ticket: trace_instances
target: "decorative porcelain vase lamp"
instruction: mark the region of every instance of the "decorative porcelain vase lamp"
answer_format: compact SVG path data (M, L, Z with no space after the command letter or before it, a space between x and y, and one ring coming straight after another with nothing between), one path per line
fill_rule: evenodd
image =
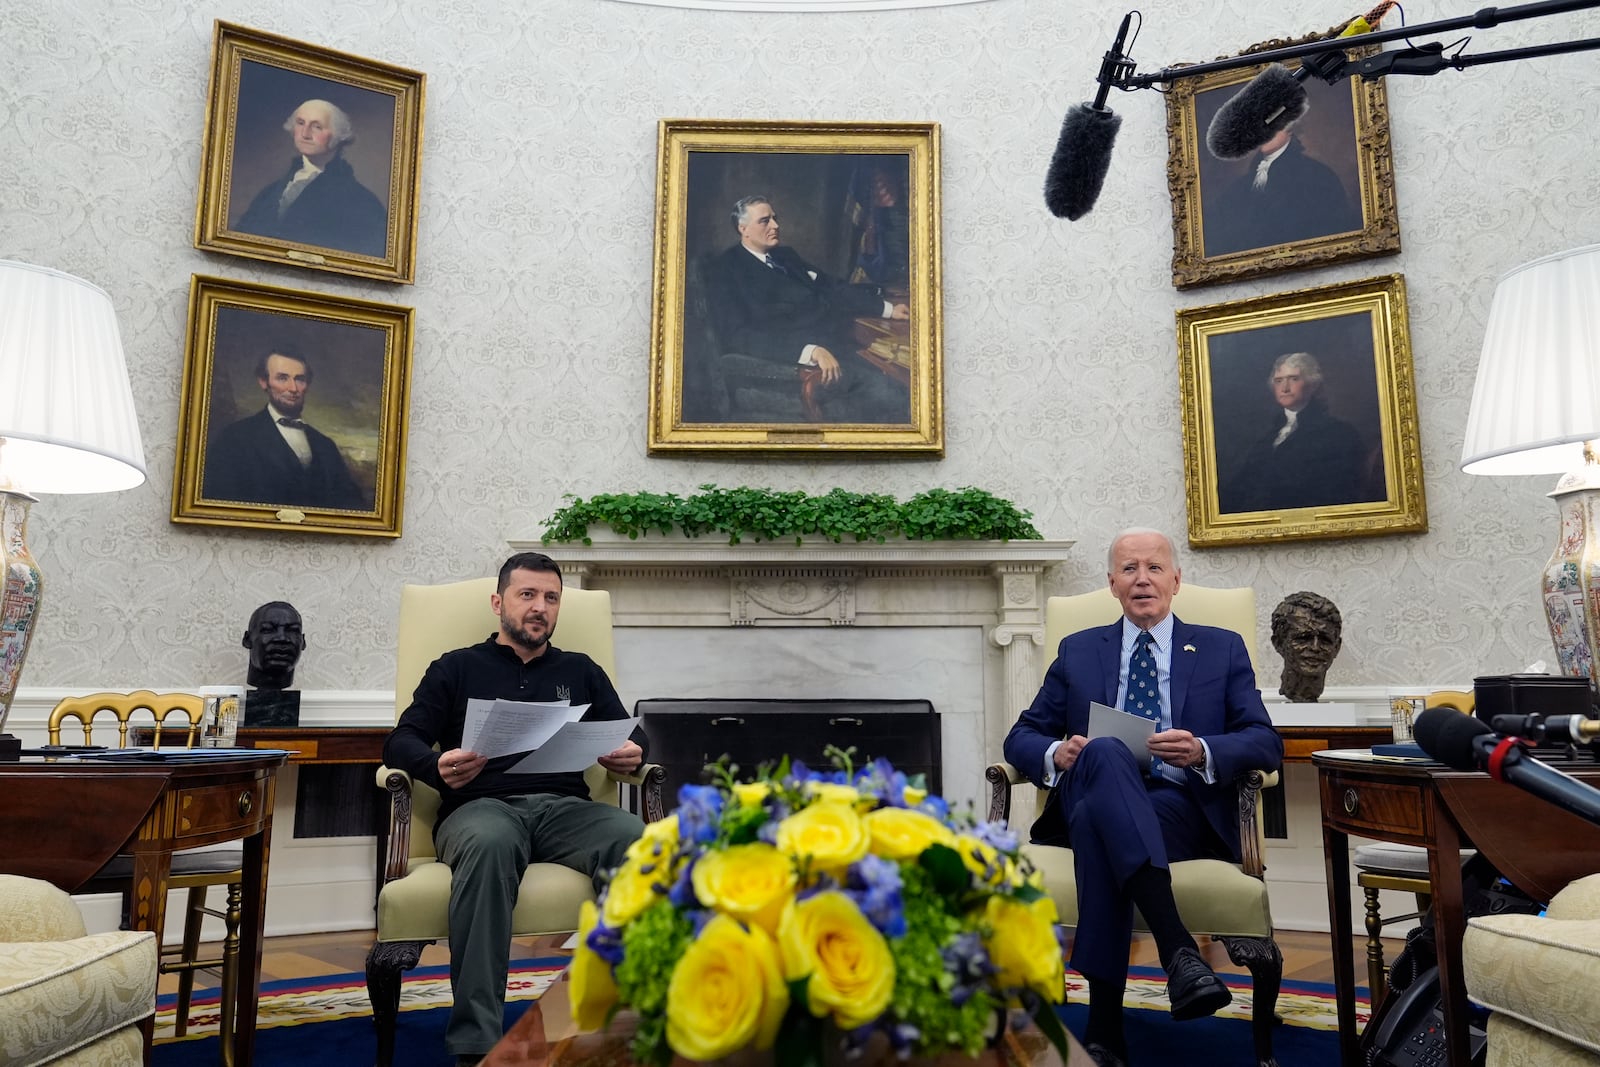
M21 742L4 732L41 601L43 581L24 539L33 494L114 492L135 487L146 481L145 463L122 346L111 299L102 289L68 274L19 262L0 260L0 577L0 759L15 758Z
M1563 474L1550 496L1556 500L1560 518L1559 539L1542 579L1542 596L1561 674L1593 678L1600 659L1600 412L1600 244L1551 255L1515 268L1499 281L1492 303L1463 446L1462 470L1470 474Z

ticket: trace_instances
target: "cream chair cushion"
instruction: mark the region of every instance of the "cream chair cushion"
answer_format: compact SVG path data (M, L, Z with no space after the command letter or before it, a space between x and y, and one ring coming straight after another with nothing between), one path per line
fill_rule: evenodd
M143 1036L137 1024L154 1013L157 976L157 953L154 933L121 931L88 935L72 898L46 882L0 874L0 1064L135 1064L142 1059Z
M1594 977L1600 974L1600 877L1598 873L1572 883L1551 901L1546 916L1518 915L1482 916L1469 920L1462 951L1468 996L1492 1011L1488 1063L1600 1063L1600 1018L1593 1010Z

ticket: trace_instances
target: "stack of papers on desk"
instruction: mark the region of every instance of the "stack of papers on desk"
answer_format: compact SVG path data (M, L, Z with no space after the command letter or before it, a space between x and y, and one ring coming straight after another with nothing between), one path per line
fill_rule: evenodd
M630 718L586 722L580 721L590 705L572 705L568 702L523 702L500 699L495 700L471 699L467 704L461 748L489 758L528 752L526 757L509 768L507 774L556 773L582 771L626 741L637 724Z
M59 754L56 758L120 762L183 762L255 758L274 755L293 755L289 750L270 748L212 748L206 747L184 748L130 748Z

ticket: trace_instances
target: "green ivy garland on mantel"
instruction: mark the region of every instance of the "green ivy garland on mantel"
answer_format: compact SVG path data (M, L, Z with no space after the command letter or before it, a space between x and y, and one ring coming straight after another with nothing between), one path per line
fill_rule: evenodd
M668 536L675 530L690 538L709 533L725 534L730 544L738 544L745 535L759 542L820 535L838 543L846 538L883 543L892 538L914 540L1042 540L1030 513L986 491L974 488L926 490L901 503L888 495L855 493L836 488L822 495L743 487L724 489L708 483L692 496L651 492L597 494L587 499L566 495L567 503L546 520L541 543L578 542L591 546L590 526L605 526L633 540L652 531Z

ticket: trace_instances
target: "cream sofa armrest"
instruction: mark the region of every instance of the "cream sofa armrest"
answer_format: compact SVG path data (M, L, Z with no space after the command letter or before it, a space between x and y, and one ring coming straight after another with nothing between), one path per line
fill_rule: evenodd
M56 942L69 941L85 936L85 925L78 907L69 895L49 882L17 875L0 875L0 943Z

